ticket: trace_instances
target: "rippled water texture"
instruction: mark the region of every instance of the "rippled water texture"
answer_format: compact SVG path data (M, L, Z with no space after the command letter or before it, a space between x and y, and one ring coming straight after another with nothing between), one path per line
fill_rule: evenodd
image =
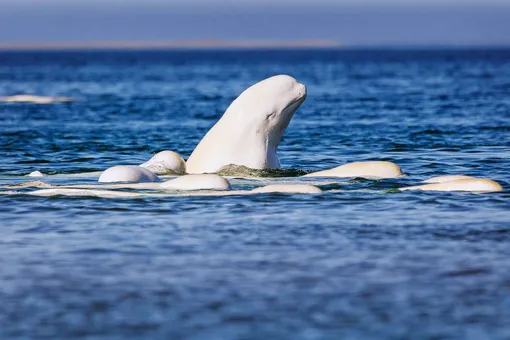
M321 186L324 195L273 194L220 197L148 197L136 198L38 197L23 195L0 195L0 339L29 337L107 339L145 338L150 339L338 339L342 338L401 339L510 339L510 137L510 50L410 51L339 51L70 52L0 53L0 96L22 93L78 98L76 102L44 105L0 103L0 186L28 181L23 175L35 170L59 175L42 179L51 184L95 183L97 177L63 176L103 170L117 164L141 164L158 151L170 148L186 157L232 101L245 87L279 72L292 75L308 86L308 98L290 123L280 147L281 164L294 175L360 160L390 160L400 165L408 177L390 180L342 180ZM443 174L464 174L491 178L499 182L507 192L492 194L400 192L393 189ZM260 184L240 181L238 187L250 188Z

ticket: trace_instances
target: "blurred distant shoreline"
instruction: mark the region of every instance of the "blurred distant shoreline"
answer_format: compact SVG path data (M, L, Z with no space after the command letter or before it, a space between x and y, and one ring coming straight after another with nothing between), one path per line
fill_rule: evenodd
M0 42L0 52L36 51L138 51L193 50L283 50L303 49L312 50L316 49L333 50L339 49L346 50L510 50L510 45L484 44L418 44L414 45L404 44L393 44L345 45L337 41L329 40L272 41L239 41L217 40L195 40L191 41L108 41L84 42Z
M234 41L212 40L198 40L196 41L120 41L104 42L100 41L96 42L36 42L32 43L20 42L4 43L0 42L0 51L46 50L113 50L124 49L141 50L152 49L156 50L175 49L269 49L273 48L278 49L287 49L302 48L311 49L315 48L319 49L324 48L338 48L344 46L337 41L327 40L311 40L289 41Z

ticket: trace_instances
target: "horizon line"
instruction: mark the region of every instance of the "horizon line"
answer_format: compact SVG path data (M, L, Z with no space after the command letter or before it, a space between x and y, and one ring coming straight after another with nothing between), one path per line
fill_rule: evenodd
M207 50L224 49L228 50L249 49L361 49L368 49L372 48L377 49L427 49L444 48L449 49L482 48L510 48L510 44L470 44L434 43L412 44L401 44L395 43L375 44L346 45L334 40L320 39L298 40L232 40L206 39L204 40L147 41L100 41L78 42L0 42L0 51L52 51L95 50L99 51L104 50Z

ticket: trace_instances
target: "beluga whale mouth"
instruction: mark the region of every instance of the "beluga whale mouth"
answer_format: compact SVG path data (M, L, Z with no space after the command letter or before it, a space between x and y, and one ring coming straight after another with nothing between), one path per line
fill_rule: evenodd
M298 109L305 100L307 95L307 90L305 84L298 83L297 87L302 87L298 91L299 96L291 102L282 110L281 117L278 121L275 127L268 136L269 140L269 145L276 149L280 142L284 132L293 116L294 112Z
M207 133L193 151L186 164L187 173L209 173L216 172L226 165L233 165L244 166L254 169L280 168L280 164L277 154L277 149L284 132L295 112L305 100L307 95L307 87L289 75L276 75L253 85L240 94L231 104L221 118Z

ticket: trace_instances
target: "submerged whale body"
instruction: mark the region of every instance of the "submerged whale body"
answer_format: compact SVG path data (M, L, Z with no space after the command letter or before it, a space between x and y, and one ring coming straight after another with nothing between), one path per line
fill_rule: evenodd
M443 175L445 176L441 176L433 177L423 181L423 183L440 183L449 182L455 180L468 179L472 179L475 177L463 175Z
M139 192L128 192L113 190L103 190L84 188L60 188L42 189L23 193L28 195L43 196L55 196L59 195L66 196L86 196L112 198L133 198L147 196L154 196L161 197L178 195L179 196L235 196L246 195L269 194L277 193L292 194L322 194L321 190L315 186L303 184L283 184L281 185L270 185L250 190L238 190L222 189L218 190L206 188L185 189L181 188L177 191L186 191L179 193L161 193ZM0 194L21 194L16 191L8 192L0 192ZM203 176L201 175L189 175L192 176Z
M104 171L99 177L98 182L108 183L117 182L131 182L138 183L151 182L155 182L159 181L159 177L150 171L141 167L137 166L114 166Z
M343 178L348 177L383 178L395 178L403 175L403 173L399 166L391 162L383 161L367 161L363 162L355 162L346 164L335 168L306 174L304 177L339 177Z
M500 184L492 180L467 176L452 176L448 178L447 176L440 176L442 177L437 177L424 181L429 183L424 185L400 188L401 191L411 190L432 191L455 191L478 192L501 192L503 189ZM430 184L431 180L435 181Z
M287 75L278 75L266 79L248 88L235 99L220 119L207 133L193 151L186 164L187 173L214 173L224 166L232 164L245 166L254 169L280 168L280 162L276 152L283 134L295 112L305 99L307 93L306 86Z
M224 178L216 174L192 174L190 175L181 176L163 183L159 186L163 189L182 190L184 191L189 190L231 190L231 186L229 182Z
M322 194L323 192L322 190L315 186L307 184L273 184L260 187L252 190L251 193L255 194L258 193L286 193L307 194Z

